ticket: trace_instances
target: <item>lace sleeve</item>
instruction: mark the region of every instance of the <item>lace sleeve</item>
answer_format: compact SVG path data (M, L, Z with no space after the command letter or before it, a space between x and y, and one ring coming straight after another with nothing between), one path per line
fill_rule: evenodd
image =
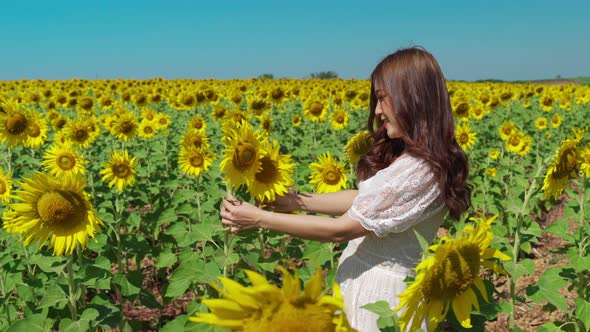
M348 212L351 218L361 223L364 228L373 232L378 236L382 237L392 232L402 232L438 212L445 206L440 198L440 190L436 179L430 168L424 161L411 157L404 157L397 160L387 168L382 170L360 185L358 194Z

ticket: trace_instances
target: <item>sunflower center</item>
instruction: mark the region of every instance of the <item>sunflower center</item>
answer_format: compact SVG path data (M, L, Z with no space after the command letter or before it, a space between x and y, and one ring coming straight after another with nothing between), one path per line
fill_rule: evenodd
M76 141L84 141L88 137L88 133L86 129L80 128L74 132L74 136Z
M469 141L469 135L466 133L462 133L460 136L460 143L463 144L463 145L468 143Z
M189 139L190 145L191 145L197 148L201 148L202 144L202 140L200 136L193 136Z
M479 276L480 260L480 251L477 243L460 243L460 242L446 248L439 248L439 250L443 250L442 255L436 254L436 263L425 277L424 288L423 290L426 297L447 301L460 295L472 285L475 279Z
M59 168L65 171L70 170L76 165L76 161L75 157L69 154L63 154L57 157L57 164Z
M87 211L83 198L76 193L62 190L44 192L37 202L37 212L42 223L46 226L51 226L59 224L73 224L78 222L83 219Z
M512 128L510 127L504 127L502 130L505 135L510 135L512 131Z
M518 146L520 143L520 137L517 135L511 135L509 139L509 144L513 146Z
M144 128L144 133L147 134L152 134L154 131L152 127L147 126L145 127Z
M2 179L0 179L0 195L4 195L7 191L7 186L4 180Z
M125 134L129 134L133 131L134 127L133 123L129 121L125 121L121 124L120 129L121 127L121 133Z
M202 166L204 161L202 156L199 154L195 154L190 157L189 162L193 167L200 167Z
M322 178L324 182L330 185L334 185L338 184L341 178L341 173L339 169L333 165L328 165L323 169L322 174Z
M196 129L202 129L203 127L203 120L199 119L195 120L194 119L192 127Z
M334 331L334 326L332 322L333 316L332 312L314 303L291 303L286 301L279 304L273 305L269 305L263 308L261 315L254 315L250 318L244 320L244 332L259 331L273 332L277 331L299 331L303 332L322 331Z
M577 157L576 148L568 148L560 155L560 159L556 167L556 172L552 174L556 178L561 178L566 177L575 169Z
M257 173L256 173L255 177L258 182L265 183L273 183L277 177L279 173L278 172L278 166L270 157L266 156L261 159L261 170Z
M27 126L27 120L25 116L23 114L19 113L14 113L16 114L13 114L9 117L8 118L6 122L6 126L9 133L13 135L18 135L24 132Z
M343 124L345 121L345 116L341 113L340 113L335 116L335 121L340 124Z
M122 178L124 179L128 177L130 173L130 169L128 165L124 164L114 164L112 168L113 175L118 178Z
M457 106L456 111L457 115L462 116L466 116L468 113L469 109L469 105L466 103L462 103Z
M256 159L256 152L253 146L249 143L240 143L237 147L233 159L233 163L235 167L239 170L245 170L253 164Z
M312 115L315 116L319 116L321 115L323 111L323 107L321 103L317 102L312 102L314 103L311 103L309 110Z

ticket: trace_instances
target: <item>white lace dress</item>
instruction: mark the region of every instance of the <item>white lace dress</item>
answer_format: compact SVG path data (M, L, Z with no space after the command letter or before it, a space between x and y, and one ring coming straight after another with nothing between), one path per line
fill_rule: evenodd
M365 229L373 232L369 235L350 241L340 258L336 278L341 288L347 316L352 327L362 332L379 331L376 322L378 315L360 307L384 299L393 308L399 304L399 299L396 295L404 291L407 287L403 280L409 275L413 275L413 269L419 261L422 252L413 230L417 231L428 240L433 239L443 219L445 211L437 181L426 162L410 156L403 155L386 168L378 172L372 177L360 183L358 193L348 213L350 217L361 223Z

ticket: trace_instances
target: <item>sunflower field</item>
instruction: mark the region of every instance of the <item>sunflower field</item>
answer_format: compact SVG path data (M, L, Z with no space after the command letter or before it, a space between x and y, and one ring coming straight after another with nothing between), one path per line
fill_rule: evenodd
M372 142L367 127L370 85L367 80L315 79L189 80L71 80L65 81L0 81L0 331L225 331L229 329L252 331L352 331L342 310L342 300L334 280L339 254L346 245L303 240L275 232L252 230L230 235L222 225L219 214L221 199L231 194L257 205L292 191L325 193L357 188L354 167ZM426 316L430 329L462 330L585 331L590 330L590 205L590 133L590 86L568 85L448 82L458 141L469 157L472 207L459 222L445 221L436 239L419 238L425 253L397 309L380 302L364 307L380 315L378 326L386 331L417 330Z

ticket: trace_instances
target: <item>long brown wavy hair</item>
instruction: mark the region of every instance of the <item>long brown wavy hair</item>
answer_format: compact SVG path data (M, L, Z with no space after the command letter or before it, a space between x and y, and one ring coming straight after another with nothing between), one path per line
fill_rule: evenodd
M450 218L459 219L460 215L470 207L472 186L467 183L469 171L467 157L456 141L454 120L444 76L433 55L420 47L412 47L398 50L384 58L376 67L371 75L370 110L368 129L375 141L368 152L359 162L357 169L359 180L369 179L378 171L387 167L403 153L426 161L431 167L438 181L444 201L449 210ZM378 101L375 90L376 82L390 97L394 114L403 133L400 138L392 139L388 137L382 121L375 113Z

